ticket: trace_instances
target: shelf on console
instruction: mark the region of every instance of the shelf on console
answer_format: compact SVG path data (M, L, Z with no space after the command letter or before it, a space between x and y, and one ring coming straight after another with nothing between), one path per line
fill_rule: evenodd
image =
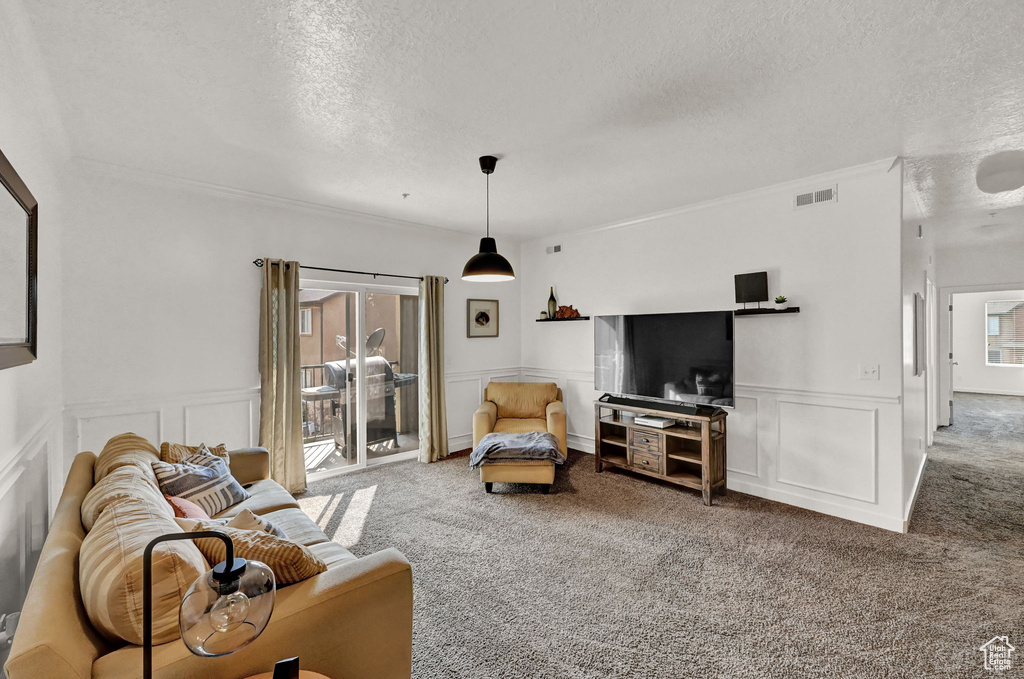
M785 314L800 312L800 307L790 307L784 310L774 309L739 309L734 311L734 315L738 316L751 315Z
M633 425L633 420L626 420L617 418L613 416L605 416L600 418L600 422L624 427L628 425Z
M701 489L702 487L701 477L698 475L686 472L680 472L678 471L667 474L666 477L670 480L679 484L696 489Z
M700 454L695 452L686 452L681 451L677 452L673 452L666 454L669 458L692 463L701 464L702 460Z
M553 318L534 319L538 322L560 322L579 321L583 321L590 320L591 316L581 316L574 318Z
M628 468L629 466L626 455L612 454L602 454L601 459L604 462L619 466Z
M635 423L635 421L618 419L613 416L605 416L600 419L602 423L625 427L627 426L645 430L652 433L663 433L669 436L693 440L701 440L701 428L682 425L678 424L663 428L645 426L640 424ZM710 433L713 439L720 438L723 434L717 431Z
M601 437L601 442L606 443L612 445L623 447L627 447L627 439L623 437L611 435L606 435Z

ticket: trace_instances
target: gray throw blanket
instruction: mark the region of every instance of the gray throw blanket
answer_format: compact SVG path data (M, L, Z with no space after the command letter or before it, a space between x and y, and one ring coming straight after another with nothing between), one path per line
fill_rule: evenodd
M557 464L562 464L566 461L559 448L559 441L553 434L545 432L528 432L524 433L490 433L484 436L470 456L470 467L476 468L485 463L515 460L550 460Z

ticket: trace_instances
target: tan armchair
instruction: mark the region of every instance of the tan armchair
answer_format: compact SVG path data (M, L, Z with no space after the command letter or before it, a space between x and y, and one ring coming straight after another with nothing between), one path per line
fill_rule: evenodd
M475 412L473 418L473 443L474 449L486 434L494 432L549 432L558 439L561 452L567 456L566 412L562 400L562 392L555 383L490 382L485 390L485 401ZM487 464L480 467L481 479L489 493L493 482L553 484L555 464L549 460L525 460L499 464Z

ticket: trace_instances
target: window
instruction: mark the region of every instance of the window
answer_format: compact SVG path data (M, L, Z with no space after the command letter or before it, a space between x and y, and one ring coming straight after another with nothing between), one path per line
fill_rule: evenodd
M988 328L987 333L989 336L998 335L1000 326L999 319L999 315L988 315L987 318L987 326Z
M986 302L986 332L987 338L986 365L1015 365L1024 366L1024 300L1001 300Z
M312 335L312 308L300 308L299 321L299 329L300 335Z

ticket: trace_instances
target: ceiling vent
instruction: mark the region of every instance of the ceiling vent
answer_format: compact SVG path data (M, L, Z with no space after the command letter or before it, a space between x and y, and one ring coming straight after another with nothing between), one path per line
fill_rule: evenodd
M838 185L834 185L829 187L798 194L794 196L794 209L801 209L824 203L834 203L838 201Z
M562 247L560 243L556 245L546 247L546 253L551 254L560 253Z

